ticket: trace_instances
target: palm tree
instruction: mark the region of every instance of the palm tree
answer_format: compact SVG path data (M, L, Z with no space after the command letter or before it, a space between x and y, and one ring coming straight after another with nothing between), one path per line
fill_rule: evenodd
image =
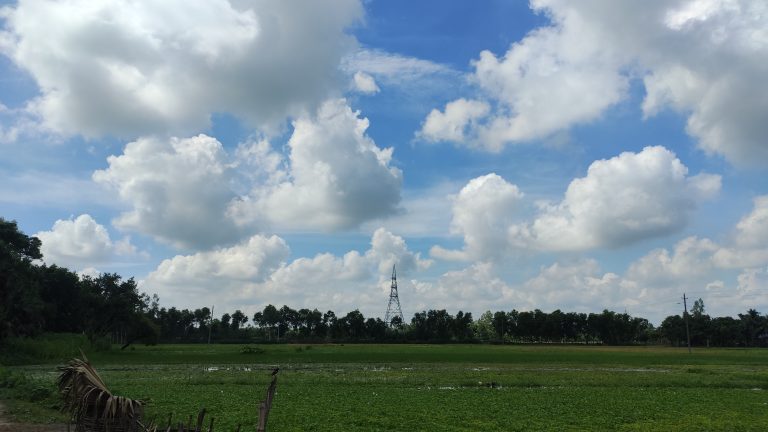
M57 381L58 388L64 401L62 411L69 413L76 426L76 432L92 431L96 432L107 431L119 432L126 431L146 431L150 429L142 424L143 402L112 394L82 352L82 359L74 358L65 366L59 368L61 373Z

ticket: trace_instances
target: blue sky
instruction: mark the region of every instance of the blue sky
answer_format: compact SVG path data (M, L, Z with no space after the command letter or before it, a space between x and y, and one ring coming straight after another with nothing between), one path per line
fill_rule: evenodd
M67 266L84 274L112 271L139 280L143 291L160 295L162 305L194 308L214 304L218 310L255 312L268 303L384 315L391 266L397 262L402 306L407 315L428 308L481 312L491 309L599 311L608 308L659 320L678 311L679 296L702 297L710 314L731 315L768 306L768 124L768 91L762 83L768 71L768 7L761 1L711 0L570 2L562 0L464 2L339 1L232 1L136 3L38 0L5 3L0 44L0 215L42 239L46 263Z

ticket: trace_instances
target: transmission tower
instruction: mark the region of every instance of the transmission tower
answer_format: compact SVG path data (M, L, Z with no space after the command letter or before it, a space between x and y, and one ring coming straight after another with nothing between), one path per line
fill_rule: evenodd
M391 288L387 310L385 316L385 322L387 326L391 326L391 322L393 318L398 317L400 318L400 322L403 323L404 319L402 312L398 294L398 290L396 276L396 272L395 265L393 265L392 275L391 282Z

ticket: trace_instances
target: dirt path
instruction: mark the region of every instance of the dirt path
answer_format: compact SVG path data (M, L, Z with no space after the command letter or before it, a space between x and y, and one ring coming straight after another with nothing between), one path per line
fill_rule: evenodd
M42 425L36 424L23 424L10 422L5 413L6 412L5 407L1 401L0 404L0 432L63 432L67 431L66 425L60 424L46 424Z

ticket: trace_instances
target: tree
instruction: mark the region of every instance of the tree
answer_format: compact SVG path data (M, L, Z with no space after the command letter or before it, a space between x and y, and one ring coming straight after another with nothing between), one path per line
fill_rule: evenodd
M694 302L690 317L690 333L692 345L696 345L700 346L704 345L709 346L711 337L711 320L709 316L705 314L705 309L703 300L700 298Z
M403 322L402 318L399 315L393 316L390 321L390 326L393 328L399 329L403 327Z
M742 329L741 322L731 317L718 317L711 320L710 327L711 343L716 346L736 346L742 343L742 336L741 331Z
M220 321L220 322L223 326L228 327L231 325L231 315L228 313L224 313L221 318Z
M275 328L279 324L280 320L280 314L276 307L270 304L263 309L262 315L263 323L271 328ZM279 332L278 337L279 339Z
M768 327L766 318L761 316L757 310L753 309L749 309L746 314L739 314L742 328L742 339L747 346L757 346L766 344L766 331Z
M43 307L42 315L44 319L43 329L47 332L84 332L84 319L90 312L86 307L81 289L81 283L78 275L64 268L56 266L43 266L37 268L39 284L39 292Z
M203 307L204 308L195 309L193 313L195 323L199 329L206 329L211 317L211 312L209 308Z
M503 311L498 311L493 314L492 323L495 333L497 339L503 340L505 335L509 332L510 328L506 313Z
M240 328L242 326L247 322L248 318L243 312L238 309L232 314L231 319L231 327L233 331L237 332Z
M560 342L565 338L565 333L564 329L566 316L558 309L548 314L547 314L542 327L542 336L549 341Z
M133 278L122 280L122 276L112 273L105 273L97 277L85 276L81 281L84 292L84 299L89 310L85 328L86 333L92 338L110 335L119 340L123 341L135 339L134 334L141 331L141 316L148 308L146 296L141 295ZM190 313L190 325L193 318Z
M325 335L325 329L323 326L323 315L318 309L314 309L308 312L304 318L307 334L321 337Z
M16 335L33 335L42 330L44 323L44 305L39 293L39 283L33 261L42 258L40 251L41 241L35 237L30 237L19 231L16 221L10 221L0 218L0 340L6 337Z
M542 336L540 330L547 315L537 309L533 311L522 311L518 313L516 331L519 338L526 340L533 341L538 339Z
M444 309L440 310L428 310L426 321L428 332L428 338L434 340L444 342L449 340L453 326L453 317Z
M703 315L705 313L705 309L703 300L700 297L699 299L695 301L692 308L691 313L694 317Z
M347 314L343 319L348 334L350 338L354 340L363 338L365 335L365 319L362 313L357 309L355 309Z
M662 322L660 327L660 331L663 337L664 337L673 345L680 346L681 343L686 340L685 324L683 318L679 315L672 315L665 318Z
M465 314L463 311L459 311L453 321L453 329L452 329L454 338L459 341L464 341L471 340L474 336L472 329L473 321L471 311Z
M365 330L369 338L375 341L379 342L384 340L386 333L387 328L386 323L379 318L368 318L365 322Z
M493 338L495 333L493 326L493 315L491 310L484 312L478 320L474 322L474 333L479 339L484 340L489 340Z
M26 235L19 230L16 221L8 221L0 216L0 253L11 255L18 260L24 260L28 261L38 259L42 259L42 255L40 251L41 241L36 237L31 237Z
M299 320L297 311L293 309L286 305L285 305L279 310L280 314L280 321L279 326L281 333L287 333L289 326L294 330L298 329L299 324Z
M416 340L421 341L426 341L430 338L429 329L427 325L427 315L426 311L424 311L415 313L411 320L411 325L412 333Z

